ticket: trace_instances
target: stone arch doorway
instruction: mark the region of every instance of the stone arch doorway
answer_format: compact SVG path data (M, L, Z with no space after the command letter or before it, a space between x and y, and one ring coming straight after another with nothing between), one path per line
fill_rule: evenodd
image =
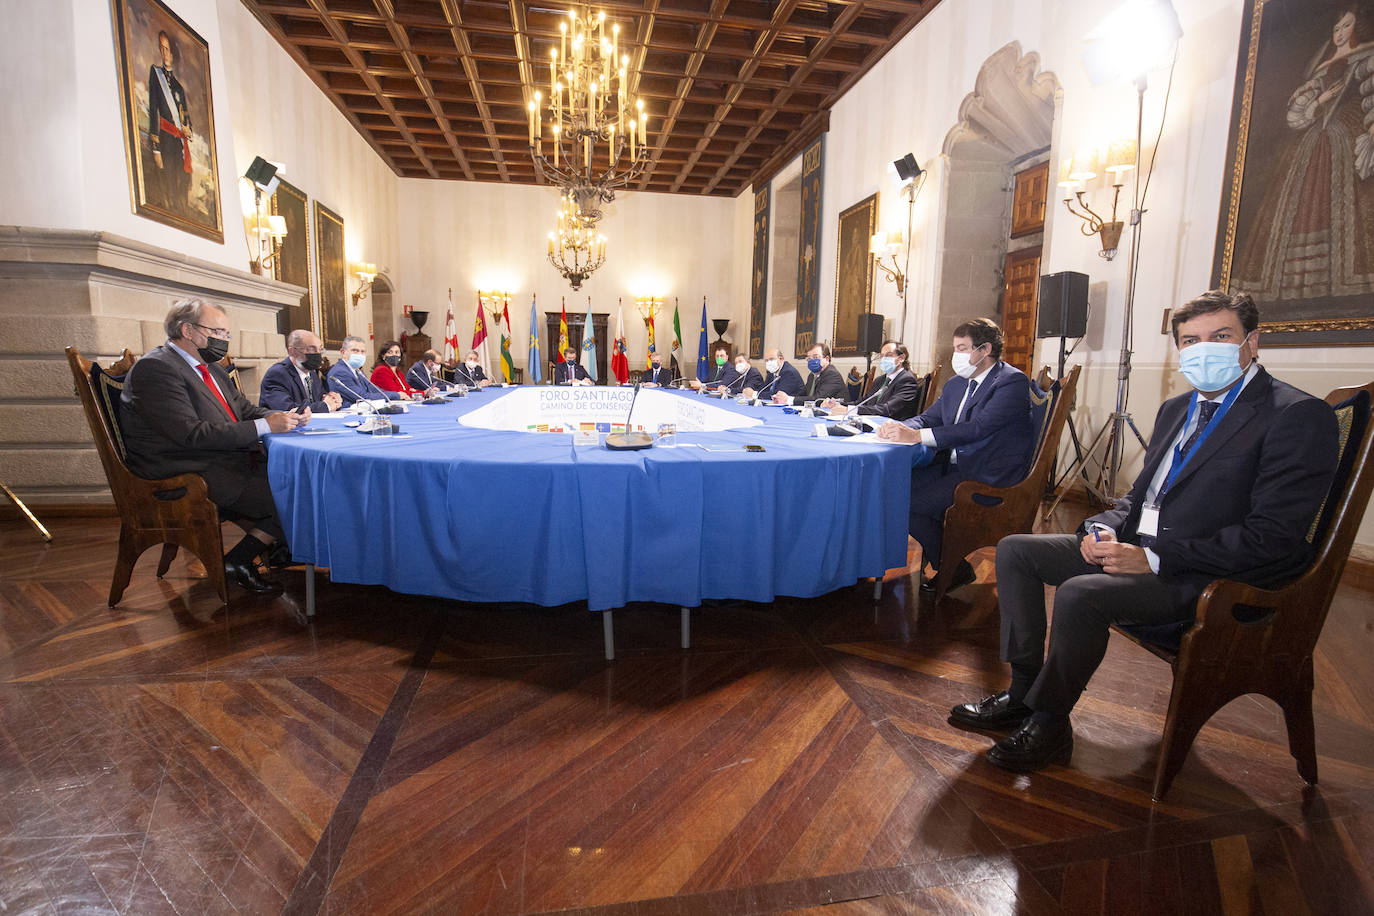
M1048 162L1059 82L1054 74L1040 71L1038 53L1023 54L1019 42L1012 42L991 55L980 68L973 91L961 101L959 122L947 133L943 147L945 208L937 242L939 271L931 332L935 361L941 359L955 326L975 316L993 316L1007 333L1009 354L1016 340L1018 362L1028 363L1034 352L1034 290L1038 288L1039 254L1044 242L1043 219L1039 231L1023 232L1012 238L1013 195L1017 173ZM1006 307L1009 274L1021 294L1014 315L1009 319ZM1031 298L1028 315L1023 304L1026 294Z
M374 349L384 340L397 339L393 301L393 289L388 279L379 273L374 280L370 293L371 307L371 316L369 324L370 338L370 349Z

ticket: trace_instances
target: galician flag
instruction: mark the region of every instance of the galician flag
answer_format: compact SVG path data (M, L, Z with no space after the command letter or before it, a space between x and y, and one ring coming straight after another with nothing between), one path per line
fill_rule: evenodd
M565 362L565 353L569 346L569 340L566 316L566 307L565 300L561 299L558 347L558 351L556 355L556 362L560 363Z
M501 369L504 381L507 385L511 382L513 374L513 361L510 349L512 335L508 304L503 304L502 318L503 322L500 341L500 351Z
M596 339L595 341L591 299L589 295L582 347L583 357L582 362L592 381L598 381L597 358Z
M699 344L698 349L697 370L696 374L699 381L704 382L708 381L710 371L709 367L707 350L708 346L707 329L706 299L703 297Z
M446 316L443 357L444 363L451 363L456 360L457 335L452 303L452 295L451 288L449 288L448 303L448 310Z
M537 319L536 314L536 299L532 295L529 329L529 345L526 375L530 383L537 384L542 381L542 362L539 348Z
M479 294L477 304L471 349L478 352L481 365L485 370L488 365L486 347L487 331L482 300Z
M627 383L629 376L628 361L623 319L623 305L618 301L617 326L616 336L612 352L611 370L618 382L622 384Z

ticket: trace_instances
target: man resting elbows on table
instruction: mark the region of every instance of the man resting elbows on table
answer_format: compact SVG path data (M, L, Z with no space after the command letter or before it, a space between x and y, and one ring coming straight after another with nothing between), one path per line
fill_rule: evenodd
M311 414L308 406L297 412L272 411L252 404L240 393L217 362L227 354L230 335L225 311L200 299L184 299L173 306L164 320L168 340L138 359L127 375L121 398L121 431L131 472L150 480L194 472L205 479L210 500L221 510L222 518L238 524L248 534L223 557L226 581L257 594L280 594L283 586L258 572L256 559L267 551L270 565L285 565L289 560L282 527L267 480L267 461L259 440L270 432L284 432L309 423Z

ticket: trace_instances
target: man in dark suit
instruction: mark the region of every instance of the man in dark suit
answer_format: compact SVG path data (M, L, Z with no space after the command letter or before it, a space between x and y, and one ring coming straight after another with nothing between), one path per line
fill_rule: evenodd
M746 397L753 398L759 397L771 399L775 392L793 396L801 392L803 383L799 372L784 359L782 351L777 348L771 348L764 353L766 374L759 388L746 387L743 393Z
M800 392L795 395L780 393L774 394L772 399L774 403L787 405L793 404L795 400L816 401L831 399L841 402L845 399L847 393L844 380L838 369L831 364L831 349L827 344L817 343L808 350L807 355L808 376Z
M945 512L953 502L954 489L964 480L975 480L995 486L1010 486L1026 475L1035 447L1029 379L1018 369L1000 360L1005 339L998 325L988 318L975 318L956 327L952 334L954 377L943 388L939 399L924 413L904 423L888 422L878 429L881 438L921 445L934 451L933 460L912 470L909 533L922 545L923 562L938 569ZM950 588L958 588L973 582L976 576L969 562L961 560Z
M306 407L316 414L342 409L342 398L337 392L329 391L320 371L322 363L322 344L319 338L308 330L293 330L287 337L287 358L269 367L264 374L260 387L260 406L273 410L295 410Z
M650 354L650 367L641 375L641 385L648 387L668 387L675 380L672 368L663 365L661 354L656 351Z
M1268 589L1292 580L1309 565L1313 548L1304 537L1330 489L1337 461L1337 422L1328 404L1270 376L1257 362L1259 311L1249 296L1213 290L1174 310L1171 321L1182 373L1194 390L1165 402L1160 408L1141 472L1128 493L1114 508L1088 519L1075 535L1016 535L1002 539L997 548L997 578L1002 625L1001 654L1011 667L1011 684L1005 692L951 709L952 722L973 727L1016 730L987 752L991 763L1021 773L1069 759L1074 745L1069 715L1104 656L1111 624L1184 625L1194 617L1197 598L1210 581L1225 577ZM1044 651L1046 628L1044 585L1057 585L1048 654Z
M431 349L424 352L421 358L414 363L407 372L405 378L406 384L413 389L426 392L447 390L453 388L455 384L445 380L442 376L442 364L440 354L435 350Z
M728 348L719 347L714 351L713 360L713 365L705 382L694 378L690 380L690 385L694 390L698 390L724 384L733 379L733 370L730 364Z
M365 340L357 336L349 335L344 338L340 347L340 360L328 371L327 380L331 391L338 393L345 407L349 407L361 400L396 400L407 399L403 393L386 391L373 384L362 370L366 363L367 351Z
M267 464L259 440L270 432L284 432L309 422L310 413L277 412L250 404L217 363L227 352L230 333L224 310L201 300L189 299L176 303L165 318L166 344L154 348L136 362L127 376L122 395L121 429L131 472L153 480L190 472L204 477L210 498L225 516L249 532L224 558L227 581L259 594L280 594L282 586L258 573L255 560L271 547L273 559L285 560L284 534L267 480Z
M479 360L477 351L471 350L466 354L464 362L454 369L454 382L473 388L490 386L492 382L487 376Z
M875 415L903 421L914 417L921 408L921 387L919 382L907 367L909 356L907 348L900 341L890 340L884 342L880 352L879 373L874 385L856 407L846 409L836 401L827 400L822 406L831 409L832 415L844 415L848 410L863 415Z
M564 361L555 366L554 385L591 385L589 373L577 361L577 353L574 349L570 348L564 352Z

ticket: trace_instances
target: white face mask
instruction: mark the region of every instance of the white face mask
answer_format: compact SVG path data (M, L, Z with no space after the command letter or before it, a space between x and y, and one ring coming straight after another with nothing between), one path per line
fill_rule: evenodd
M954 352L952 356L952 365L955 372L958 376L965 378L971 377L975 371L972 365L970 354L962 352Z
M748 362L736 362L736 369L741 375L747 372L749 368Z
M767 371L771 373L776 373L779 368L779 360L768 360L765 364Z
M475 369L478 365L478 361L470 359L466 361L466 366L470 369Z

